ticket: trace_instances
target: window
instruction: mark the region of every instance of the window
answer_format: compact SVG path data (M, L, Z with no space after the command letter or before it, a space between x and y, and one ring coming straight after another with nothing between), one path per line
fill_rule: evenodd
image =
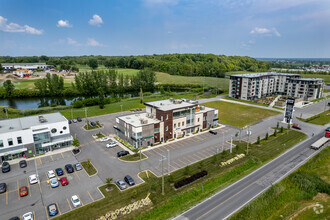
M51 128L51 133L56 133L57 131L56 127L55 129L54 127L52 130Z
M200 118L198 118L197 122L200 122Z
M203 120L206 121L206 117L207 116L203 117Z
M166 126L166 131L168 131L168 126Z
M161 121L163 121L163 116L161 116Z
M182 126L184 126L184 122L182 122Z
M174 128L176 128L176 123L174 123Z
M180 127L180 121L178 124L178 127Z
M17 137L17 140L18 144L22 144L22 137Z
M168 113L166 116L166 120L168 120Z
M8 140L8 144L9 146L13 145L13 139L11 138L6 139Z
M3 142L3 140L0 140L0 147L4 147Z
M65 126L64 125L63 130L66 130L68 128Z
M154 133L159 133L160 132L160 128L154 128Z

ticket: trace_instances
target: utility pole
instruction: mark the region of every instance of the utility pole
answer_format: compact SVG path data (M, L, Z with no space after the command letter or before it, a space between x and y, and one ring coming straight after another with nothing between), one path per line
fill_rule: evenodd
M223 136L222 150L223 153L224 150L224 145L225 141L224 136L224 132L222 132Z
M247 153L248 155L248 151L249 139L250 133L249 128L248 126L248 136L247 147L247 151L246 149Z
M327 102L326 99L327 101L325 94L324 97L324 114L325 116ZM8 118L8 117L7 116L7 118Z
M230 150L230 153L232 153L232 148L233 136L231 136Z
M170 175L170 165L169 167L170 163L170 153L169 149L167 149L168 155L167 161L168 163L168 175Z
M162 170L162 195L164 195L164 171L163 168L164 170L163 162L165 158L162 154L161 156L161 160Z

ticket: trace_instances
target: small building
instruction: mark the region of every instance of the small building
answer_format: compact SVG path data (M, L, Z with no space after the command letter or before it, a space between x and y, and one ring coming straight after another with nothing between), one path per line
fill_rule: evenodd
M117 117L115 129L117 130L116 135L129 142L134 147L148 146L153 143L162 142L169 139L181 137L183 135L198 131L201 129L205 129L212 126L217 126L218 122L218 109L203 106L198 104L198 101L194 101L185 99L170 99L143 103L146 105L146 113L134 114Z
M33 71L26 69L18 69L14 71L13 70L13 74L17 76L22 78L29 77L33 74Z
M60 112L55 113L18 118L3 120L0 121L0 162L23 157L28 157L49 152L61 148L70 146L73 139L70 132L68 121Z

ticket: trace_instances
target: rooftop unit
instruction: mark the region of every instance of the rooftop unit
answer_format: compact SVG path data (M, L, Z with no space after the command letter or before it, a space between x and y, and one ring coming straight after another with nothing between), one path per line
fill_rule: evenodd
M45 116L38 116L40 124L41 123L47 122L47 120L43 117Z

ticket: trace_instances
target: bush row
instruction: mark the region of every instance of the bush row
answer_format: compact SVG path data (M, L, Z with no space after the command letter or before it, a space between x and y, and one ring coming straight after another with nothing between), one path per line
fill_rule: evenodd
M177 189L193 182L207 175L209 173L205 170L202 170L202 171L195 174L189 177L179 181L174 184L174 187Z

